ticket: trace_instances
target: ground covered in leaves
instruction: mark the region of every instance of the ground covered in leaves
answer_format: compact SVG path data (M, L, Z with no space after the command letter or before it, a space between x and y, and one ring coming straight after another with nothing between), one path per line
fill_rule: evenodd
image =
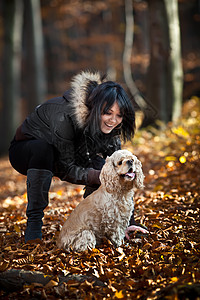
M67 216L82 199L82 187L66 184L54 178L50 192L50 203L45 212L43 235L43 244L33 245L24 244L24 232L26 220L25 212L26 206L26 178L20 175L11 168L7 158L0 160L0 259L0 286L5 288L0 291L0 299L131 299L200 299L200 216L199 193L200 171L200 137L199 126L200 122L199 99L194 97L184 105L182 119L176 124L161 125L159 130L151 128L138 131L133 142L125 146L140 158L142 162L145 175L145 187L143 191L138 191L135 198L136 220L148 227L149 231L149 236L140 236L136 233L119 248L115 249L109 241L95 249L81 253L69 253L56 248L56 238L63 223ZM5 285L5 276L9 276L14 271L15 285L6 290Z

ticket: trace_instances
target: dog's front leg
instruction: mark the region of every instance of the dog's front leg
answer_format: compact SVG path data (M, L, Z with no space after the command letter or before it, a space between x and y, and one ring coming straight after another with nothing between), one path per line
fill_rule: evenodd
M123 241L124 235L120 229L119 228L115 228L115 232L114 230L113 232L109 234L108 238L116 248L122 245Z

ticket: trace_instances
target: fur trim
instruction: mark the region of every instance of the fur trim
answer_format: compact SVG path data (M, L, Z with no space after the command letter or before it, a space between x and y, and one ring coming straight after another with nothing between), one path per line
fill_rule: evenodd
M72 115L73 115L78 126L78 127L83 128L85 124L87 116L88 116L88 109L85 103L86 99L86 88L89 81L95 81L99 84L102 83L101 76L100 72L94 72L94 73L87 71L82 71L82 72L73 77L71 84L72 89L71 96L71 105Z

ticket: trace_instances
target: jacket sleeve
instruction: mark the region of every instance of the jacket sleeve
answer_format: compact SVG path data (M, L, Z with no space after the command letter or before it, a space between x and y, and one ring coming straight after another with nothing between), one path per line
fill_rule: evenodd
M76 165L75 160L75 145L74 141L75 135L72 123L69 118L68 121L66 116L65 122L59 118L58 118L52 129L53 133L52 135L53 139L53 144L57 150L58 156L58 160L56 163L56 170L55 175L59 177L61 180L70 182L76 184L80 184L92 186L95 185L99 185L100 183L99 177L100 171L90 168L86 168Z
M56 146L57 149L59 149L59 159L57 163L56 164L57 168L56 169L56 174L61 180L69 182L76 184L80 184L92 186L95 185L99 185L100 183L99 176L100 172L101 171L90 168L84 168L75 164L74 159L74 146L73 142L68 140L69 141L57 141Z

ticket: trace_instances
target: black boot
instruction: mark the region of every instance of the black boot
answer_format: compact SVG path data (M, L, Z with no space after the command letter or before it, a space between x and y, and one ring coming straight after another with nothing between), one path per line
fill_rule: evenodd
M42 219L44 215L43 210L47 207L48 203L48 192L50 187L51 181L53 175L51 171L43 169L29 169L27 172L27 190L28 204L26 214L28 219L27 222L27 227L25 233L25 242L38 239L42 240L42 236L41 229L43 224Z

